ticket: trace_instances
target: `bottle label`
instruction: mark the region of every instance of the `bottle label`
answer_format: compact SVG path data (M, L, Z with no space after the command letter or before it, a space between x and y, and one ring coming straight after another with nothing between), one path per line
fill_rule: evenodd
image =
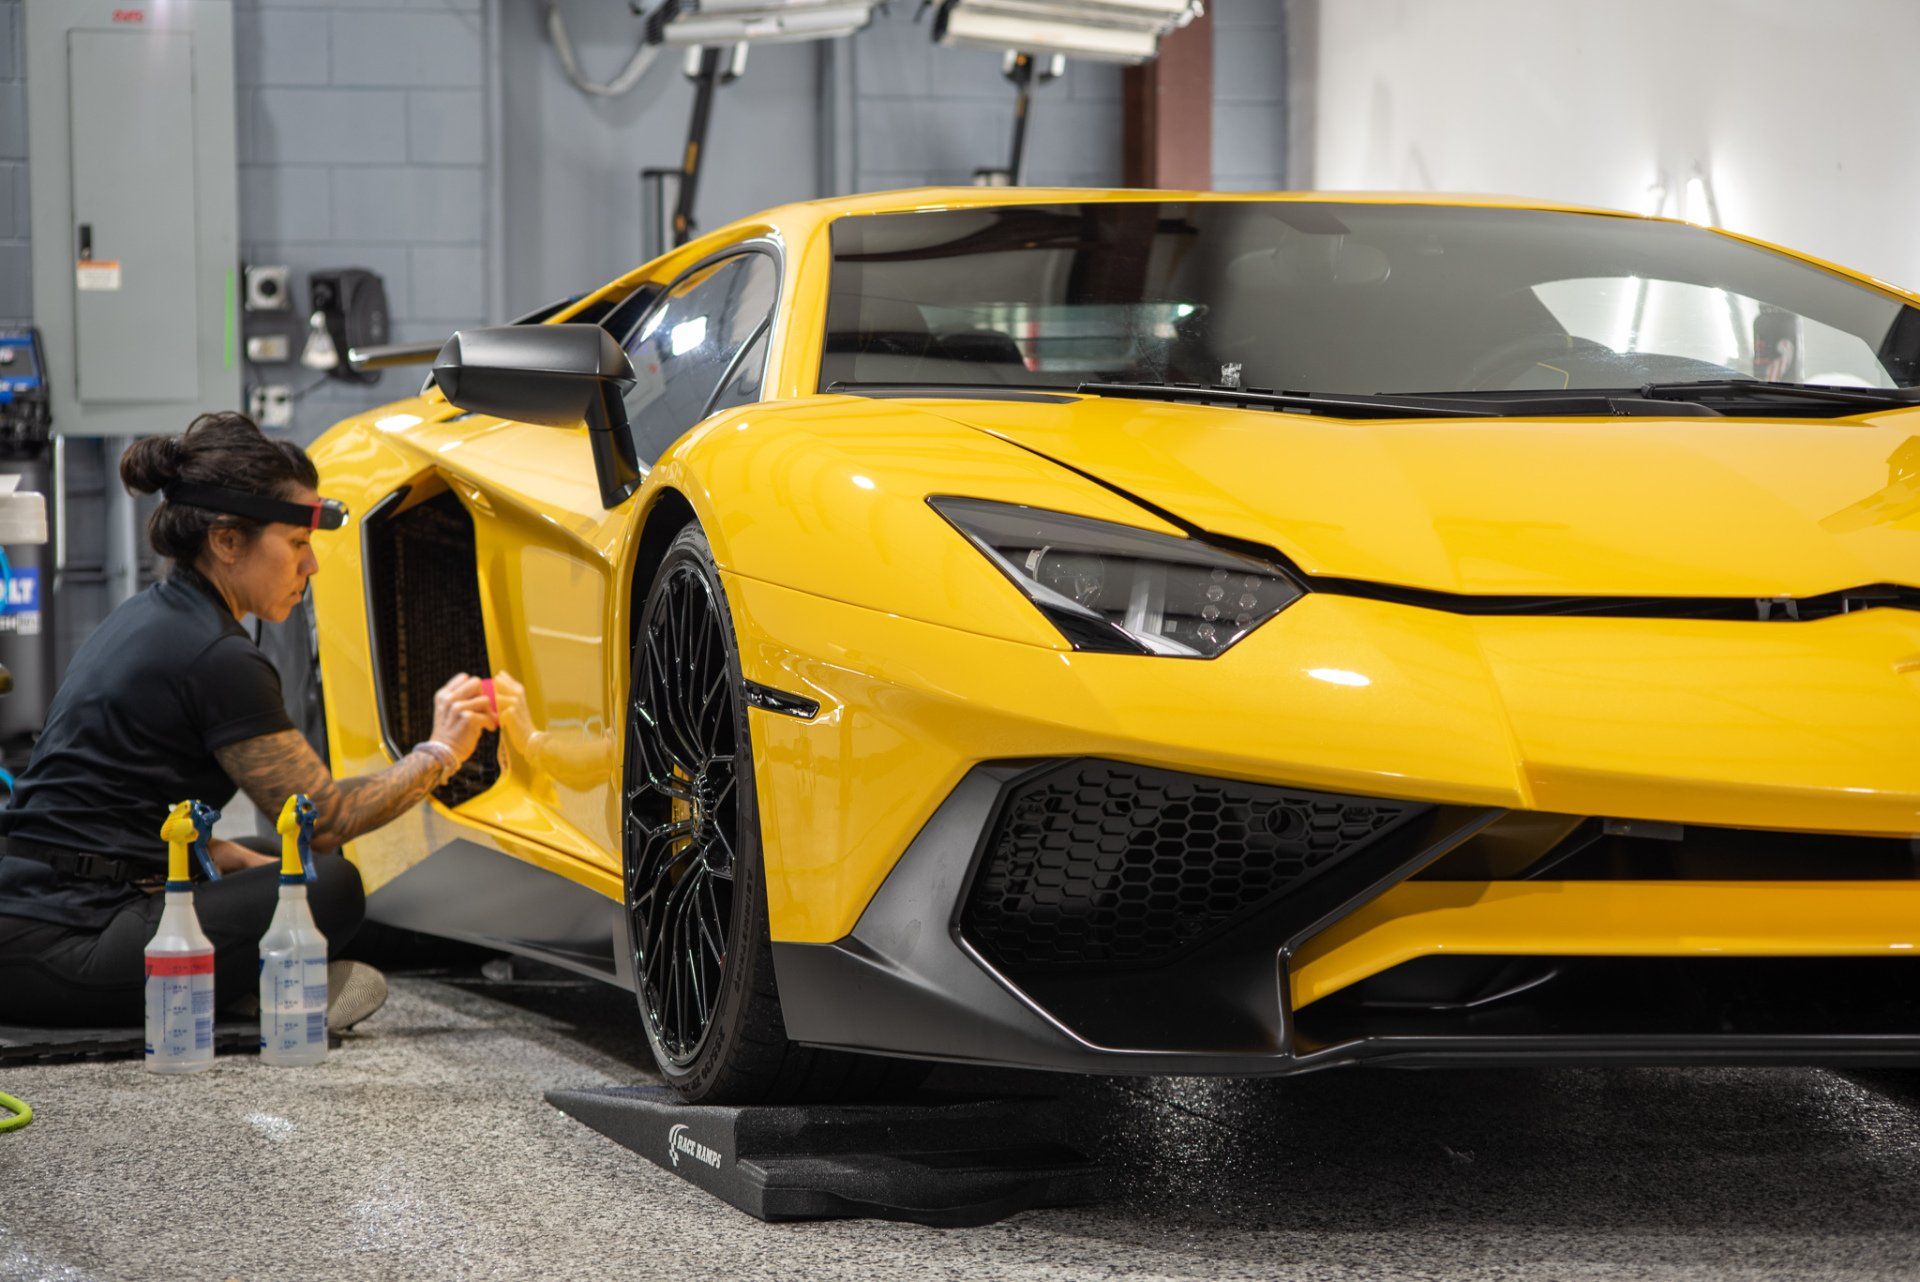
M172 954L150 955L145 958L145 973L147 978L188 976L201 974L212 975L214 970L214 956L210 954Z
M307 1052L327 1045L326 1012L327 995L326 960L324 952L307 957L278 953L261 958L261 1048L270 1054Z
M145 957L147 1007L145 1049L149 1058L164 1060L206 1059L212 1055L214 1036L214 957L210 954L187 955L165 954Z

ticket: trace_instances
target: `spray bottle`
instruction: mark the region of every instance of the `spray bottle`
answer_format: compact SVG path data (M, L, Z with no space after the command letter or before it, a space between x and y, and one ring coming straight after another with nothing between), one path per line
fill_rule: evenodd
M302 1066L321 1063L327 1054L327 941L317 928L308 903L307 885L315 878L310 851L316 807L303 793L288 798L275 826L282 838L282 864L278 906L260 945L261 1061L276 1066Z
M214 1054L214 947L201 928L193 904L192 886L189 876L189 846L202 836L192 817L192 803L184 801L173 807L160 833L169 846L169 868L163 912L155 934L145 949L146 1001L145 1064L150 1071L173 1074L201 1071L211 1066Z

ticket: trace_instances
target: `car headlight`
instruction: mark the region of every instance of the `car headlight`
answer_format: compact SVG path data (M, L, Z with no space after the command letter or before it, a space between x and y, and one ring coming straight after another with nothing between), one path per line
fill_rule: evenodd
M965 498L938 496L927 501L1008 576L1078 650L1211 658L1300 598L1305 590L1276 566L1193 540L1053 511Z

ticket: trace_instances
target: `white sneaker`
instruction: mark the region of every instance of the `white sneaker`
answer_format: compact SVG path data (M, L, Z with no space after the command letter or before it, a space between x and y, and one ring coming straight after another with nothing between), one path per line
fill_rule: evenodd
M370 964L354 961L334 961L328 965L328 983L327 1026L330 1031L339 1032L351 1028L373 1014L383 1006L388 996L388 984L384 974Z

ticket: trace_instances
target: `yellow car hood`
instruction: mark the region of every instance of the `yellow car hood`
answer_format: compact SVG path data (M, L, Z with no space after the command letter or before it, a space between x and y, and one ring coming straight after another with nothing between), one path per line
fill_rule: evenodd
M1920 586L1920 410L1849 419L1615 418L1450 420L1357 420L1090 397L1069 402L942 402L924 407L1053 458L1210 531L1272 545L1309 573L1456 593L1799 597L1882 583Z

